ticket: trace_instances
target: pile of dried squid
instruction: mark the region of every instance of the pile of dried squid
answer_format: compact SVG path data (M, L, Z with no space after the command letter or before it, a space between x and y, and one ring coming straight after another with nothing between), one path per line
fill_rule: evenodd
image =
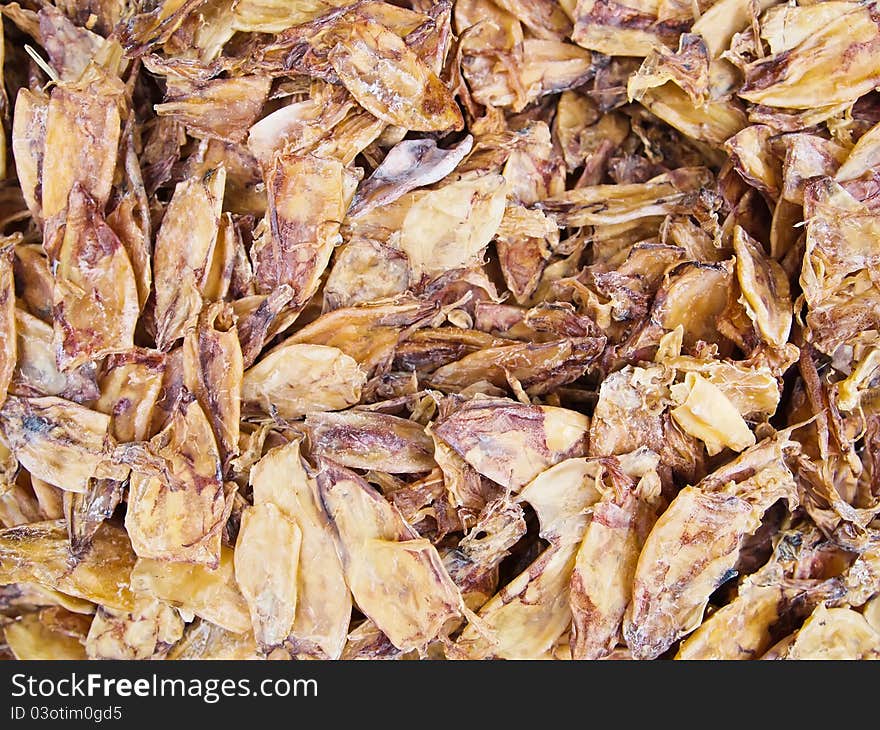
M21 0L1 5L0 179L0 653L14 658L632 659L878 658L880 651L880 94L880 7L877 2L740 0L295 0Z

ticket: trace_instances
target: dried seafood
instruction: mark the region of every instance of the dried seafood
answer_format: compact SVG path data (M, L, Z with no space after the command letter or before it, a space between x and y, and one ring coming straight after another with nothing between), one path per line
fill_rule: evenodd
M876 1L682 0L473 0L258 2L20 0L0 5L0 604L0 652L24 659L354 658L543 659L874 659L880 657L880 278L880 4Z

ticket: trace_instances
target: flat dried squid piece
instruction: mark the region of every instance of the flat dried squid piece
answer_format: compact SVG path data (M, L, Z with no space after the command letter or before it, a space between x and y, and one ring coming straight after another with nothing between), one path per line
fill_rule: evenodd
M453 655L468 659L502 658L507 659L535 659L550 658L552 649L570 624L569 584L575 561L576 545L549 548L522 573L515 578L483 606L479 613L479 629L474 623L468 624L456 643Z
M334 248L341 240L339 229L354 191L356 180L340 161L309 154L282 152L275 155L272 166L265 172L268 195L268 208L264 233L251 249L257 293L269 293L284 284L291 286L295 293L290 305L294 310L303 307L316 291Z
M643 367L626 367L608 375L599 388L599 398L592 417L590 436L590 456L605 456L627 454L644 446L659 454L663 463L684 479L695 480L702 476L704 456L702 447L696 439L680 430L666 410L672 404L669 386L675 374L666 368L650 365Z
M124 469L110 464L108 442L109 416L57 397L22 398L9 395L0 411L0 431L5 442L22 465L34 476L62 489L73 492L87 491L89 480L93 477L124 478Z
M235 319L230 305L223 303L213 303L202 310L194 326L188 329L184 338L183 351L184 379L187 387L195 396L211 424L224 469L230 459L237 455L241 415L241 398L243 375L243 358Z
M126 524L135 552L141 557L170 561L194 562L216 567L220 558L221 533L232 505L231 497L227 500L221 475L220 457L210 423L200 405L186 392L173 412L170 423L146 445L122 446L122 459L132 466Z
M578 0L574 13L575 22L572 38L579 45L608 55L637 56L647 56L655 48L675 45L680 34L690 26L693 20L690 9L685 17L658 18L659 3L649 0L627 0L623 3L612 0Z
M443 83L405 43L401 38L380 24L370 20L362 20L340 29L340 37L328 57L339 78L359 104L372 114L385 122L416 131L437 131L458 130L463 127L462 115L450 92Z
M251 633L235 633L202 619L197 619L187 625L183 638L169 652L167 658L173 660L210 659L217 660L254 660L262 658Z
M548 658L553 647L571 622L570 585L579 545L590 520L589 510L602 495L596 486L603 469L602 459L571 458L545 470L526 486L517 497L517 502L528 502L536 512L540 526L540 536L552 544L529 567L505 586L480 609L478 617L467 625L453 648L454 656L469 659L490 658L527 659Z
M168 562L142 558L138 559L131 573L131 589L137 593L154 597L188 614L193 614L234 634L251 634L251 621L247 605L236 583L234 574L233 551L223 545L220 552L219 565L213 570L204 565Z
M349 468L362 469L374 469L394 474L428 472L435 466L433 440L424 432L424 427L414 421L385 414L359 411L348 411L340 413L312 413L305 418L313 451Z
M579 545L590 519L589 508L602 498L599 483L604 471L603 463L607 460L580 457L567 459L543 471L521 490L516 499L518 503L528 503L534 510L540 523L540 536L555 546Z
M134 597L129 585L136 557L132 551L126 532L118 526L106 523L99 528L93 539L91 549L77 561L71 555L66 526L64 519L44 522L37 522L0 531L0 585L25 582L32 582L104 606L123 611L131 611L134 605Z
M77 85L57 86L51 93L45 124L45 139L41 167L42 190L41 207L48 224L44 246L51 257L55 254L57 245L56 232L74 186L79 183L100 209L106 204L111 193L121 134L121 119L120 108L124 91L122 83L117 79L105 76L81 87Z
M99 606L92 621L85 643L86 654L91 659L139 660L164 658L168 651L183 635L184 623L177 611L166 604L150 597L137 596L133 611L127 612Z
M66 520L72 553L78 557L82 557L90 547L98 529L104 521L111 517L125 495L126 483L115 479L98 479L94 478L89 481L88 489L82 493L68 493L63 502L64 516Z
M671 398L679 405L669 413L684 431L703 441L710 456L718 453L726 447L738 452L755 445L755 437L735 406L720 389L698 373L688 372L683 383L674 385L670 388Z
M95 408L111 416L110 433L118 443L147 440L151 434L150 430L153 411L162 392L162 383L166 365L166 355L154 350L135 348L127 352L109 356L105 362L106 367L99 384L101 392Z
M744 306L748 315L763 338L773 347L783 348L788 341L793 317L788 278L782 266L774 260L766 256L756 241L746 234L741 227L737 226L733 238L737 275L742 293L741 302Z
M792 605L819 600L836 590L836 581L811 581L818 585L810 586L810 581L789 581L780 573L775 576L771 573L765 576L762 570L746 579L740 586L736 598L713 613L691 634L682 642L675 658L679 660L750 660L758 658L768 650L772 642L772 631Z
M519 490L547 468L567 458L585 455L587 449L588 417L575 411L551 406L528 406L506 399L476 399L462 404L448 417L435 426L434 433L482 475L514 491Z
M77 181L70 193L63 236L54 270L54 341L58 365L61 370L72 369L112 353L123 352L132 348L135 329L140 312L137 284L131 262L123 244L104 219L96 202Z
M244 373L242 384L242 409L245 414L263 414L285 418L297 418L313 411L331 411L344 409L360 401L362 388L366 381L366 375L354 359L335 347L313 344L283 343Z
M88 630L88 620L83 616L69 613L57 607L50 607L36 612L24 614L4 627L3 634L6 643L17 660L85 660L86 656L82 632Z
M160 350L167 351L183 334L188 322L201 311L203 300L203 294L210 272L212 259L220 227L223 196L226 180L226 169L220 166L201 175L184 180L177 184L157 234L153 261L156 298L156 344Z
M252 469L250 479L253 488L255 504L274 504L285 518L293 522L300 531L301 537L296 575L296 609L287 644L295 656L336 659L341 656L348 631L352 608L351 595L345 581L342 563L336 549L332 526L321 504L315 480L307 474L300 456L300 442L292 442L268 452ZM293 556L273 546L266 555L275 555L287 565L294 565Z
M354 238L337 251L332 268L325 284L323 295L323 307L326 311L401 295L408 289L410 275L409 259L402 251L374 240L363 238Z
M358 608L373 621L398 649L407 650L422 648L435 639L462 613L462 597L443 565L437 550L428 540L422 539L407 525L397 510L358 475L325 459L321 464L317 479L320 497L333 527L344 566L346 579Z
M602 353L605 341L604 337L588 337L584 338L572 338L540 343L521 343L485 348L439 368L428 378L429 386L447 392L456 392L480 382L488 382L498 387L505 388L514 380L519 383L528 395L543 395L584 375L594 360Z
M35 221L42 224L42 186L41 182L46 132L46 124L50 100L48 96L38 91L21 88L16 96L12 127L11 150L13 154L22 197Z
M621 471L616 459L603 459L602 498L592 506L590 520L578 550L570 586L570 600L572 613L571 654L573 659L598 659L609 655L617 644L624 615L632 597L632 586L638 559L646 537L654 523L660 490L659 477L652 471L638 483Z
M799 39L796 34L791 40L800 40L794 46L755 61L745 68L745 82L738 92L739 96L751 102L768 106L810 110L820 99L823 106L851 102L876 87L880 76L875 60L880 40L880 29L877 24L875 6L852 3L835 3L836 15L831 18L815 17L808 30Z
M504 216L507 186L502 175L491 174L473 179L462 179L432 191L420 192L406 214L400 230L399 248L407 255L415 280L424 275L432 277L473 262L494 237Z
M158 117L169 117L185 125L188 131L196 137L204 136L217 138L232 142L241 142L260 113L266 100L270 86L270 79L257 76L245 76L226 78L217 78L202 82L179 78L170 75L166 77L167 93L165 102L154 106ZM145 65L152 70L149 60Z
M411 329L426 325L439 309L438 303L406 299L376 302L340 309L326 313L291 336L279 349L287 344L302 343L335 347L356 361L368 376L389 362L397 345Z
M785 657L791 660L849 660L880 659L880 632L870 625L863 615L849 608L828 608L823 604L817 607L798 632Z
M243 510L234 556L236 581L248 605L256 641L265 651L282 643L290 633L295 617L297 602L297 576L302 536L300 528L273 503L255 500L255 504Z
M355 216L395 201L411 190L437 182L449 175L473 148L473 138L470 134L449 149L440 149L434 139L404 140L391 149L367 181L360 186L348 212L348 216Z
M536 206L553 217L561 227L568 227L591 225L595 226L629 222L670 213L691 213L698 202L701 189L712 185L712 175L705 167L683 168L659 175L643 183L608 185L597 185L572 189L542 201Z
M785 499L791 504L796 503L796 486L791 472L781 463L771 462L749 479L713 489L710 484L683 489L660 517L648 537L638 560L633 587L633 601L624 622L624 636L633 656L640 659L656 658L682 636L688 634L698 626L711 593L730 576L738 557L742 538L756 530L765 511L778 500Z

